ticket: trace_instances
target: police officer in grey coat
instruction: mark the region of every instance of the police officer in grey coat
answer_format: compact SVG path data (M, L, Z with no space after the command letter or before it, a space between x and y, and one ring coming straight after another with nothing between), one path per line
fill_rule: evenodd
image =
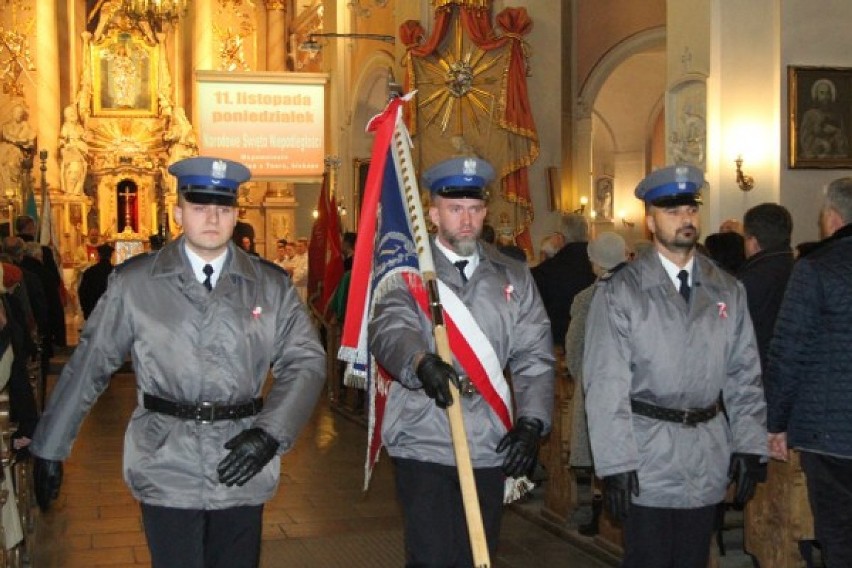
M684 165L657 169L636 187L636 196L647 204L646 224L654 239L654 247L608 279L599 282L587 319L583 374L595 472L604 480L604 505L611 515L624 521L625 567L647 568L662 567L706 568L716 509L732 479L737 485L735 501L743 505L753 494L763 456L767 454L766 410L757 347L743 286L694 249L699 235L698 203L704 175L698 168Z
M281 268L245 253L230 242L237 216L236 197L239 184L249 179L250 171L238 162L196 156L173 164L168 170L177 177L179 200L173 214L184 235L157 252L135 257L115 268L106 292L87 321L79 343L56 386L31 444L37 501L43 510L58 495L63 467L82 422L115 371L131 352L137 384L138 401L125 435L124 478L135 498L141 502L142 517L154 568L248 568L258 566L263 504L274 494L279 480L280 456L292 448L297 436L310 416L324 382L325 357L303 304ZM264 401L261 391L271 369L273 384Z
M527 474L535 462L541 436L550 429L553 398L554 363L549 321L528 267L478 240L487 211L485 187L495 174L490 164L478 158L455 158L435 165L423 174L431 193L430 218L438 230L431 243L437 277L468 309L464 318L475 322L482 334L469 333L464 337L478 354L489 352L497 368L479 388L465 380L463 366L456 358L451 366L436 355L430 319L419 307L400 276L395 276L386 294L377 301L369 327L370 349L377 362L395 378L389 389L381 437L395 463L397 493L403 508L407 566L473 566L446 406L461 403L488 548L493 556L499 535L506 476L519 477ZM501 370L510 368L517 412L514 423L508 429L487 400L490 385L506 384ZM468 393L457 401L452 399L448 388L451 381ZM441 296L445 309L450 310L447 296ZM458 344L451 339L450 346L455 355ZM449 316L459 319L456 311Z

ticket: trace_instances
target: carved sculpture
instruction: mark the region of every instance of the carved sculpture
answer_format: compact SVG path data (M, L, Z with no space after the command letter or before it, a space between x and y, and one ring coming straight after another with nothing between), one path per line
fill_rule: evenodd
M27 111L23 104L17 103L12 106L11 118L3 124L0 130L0 179L3 185L3 190L8 194L18 189L21 185L25 160L30 160L30 167L35 147L36 133L27 121Z
M58 149L61 161L60 172L60 184L63 192L72 195L81 195L88 169L87 157L89 148L85 138L85 130L80 121L75 105L69 105L64 110L64 121L60 131Z
M198 151L197 139L192 126L186 116L184 109L180 107L174 108L167 106L162 109L168 119L168 126L163 135L163 139L167 148L167 167L176 162L188 157L197 155ZM174 194L175 188L175 181L163 171L163 179L170 181L169 191Z

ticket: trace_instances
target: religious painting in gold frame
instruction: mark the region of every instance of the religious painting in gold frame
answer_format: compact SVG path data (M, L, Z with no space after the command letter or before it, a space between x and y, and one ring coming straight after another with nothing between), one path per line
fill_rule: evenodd
M852 68L814 67L804 67L788 66L789 168L802 168L846 169L852 167Z
M127 33L120 33L108 37L102 42L91 47L91 67L93 75L93 115L104 117L115 116L128 117L153 117L157 115L158 107L158 68L159 46L147 44L144 40Z

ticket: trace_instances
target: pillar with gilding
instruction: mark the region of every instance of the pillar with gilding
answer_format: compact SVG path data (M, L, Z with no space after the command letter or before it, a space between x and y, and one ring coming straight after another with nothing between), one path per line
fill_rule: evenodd
M267 61L267 71L286 71L287 39L288 32L287 27L287 18L286 3L282 0L267 0L265 3L267 12L266 62Z
M57 151L60 123L59 51L57 37L56 2L38 2L36 17L36 68L38 76L38 88L36 92L36 109L38 145L39 150L47 150L49 154L46 176L49 187L59 187ZM34 168L39 167L37 158Z
M194 40L193 59L193 70L210 70L214 69L214 54L215 48L213 42L213 27L211 23L214 21L213 8L213 4L214 0L196 0L193 4L195 14L193 36Z
M266 0L265 4L267 12L266 57L267 71L286 72L288 25L286 4L285 0ZM293 193L286 182L269 182L266 195L280 197Z

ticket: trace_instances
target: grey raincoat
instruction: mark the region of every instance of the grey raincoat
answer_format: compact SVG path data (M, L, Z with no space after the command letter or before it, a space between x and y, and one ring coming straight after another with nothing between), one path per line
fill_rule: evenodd
M280 460L274 459L242 488L219 484L216 467L227 454L224 444L244 428L261 427L280 443L279 454L289 450L312 411L324 382L325 357L305 308L284 272L270 263L251 257L230 243L228 257L215 289L208 293L193 274L181 238L156 253L135 257L115 269L106 291L88 321L78 346L64 369L37 428L31 448L35 456L63 461L69 454L82 421L129 352L132 356L139 401L126 431L124 450L124 477L135 498L147 504L192 509L215 509L262 504L274 494L279 478ZM145 410L141 403L143 392L186 404L209 401L226 404L242 403L259 396L271 367L273 381L260 414L243 419L201 423Z
M596 474L601 477L637 469L641 494L633 500L638 505L671 508L696 508L722 502L727 487L730 456L735 452L767 456L766 405L760 379L760 366L755 337L743 286L704 257L696 254L691 301L687 306L667 274L656 251L649 251L598 285L587 320L583 372L590 437ZM721 413L706 423L690 426L632 414L630 398L673 409L707 408L719 399L721 393L729 419Z
M462 286L459 273L442 252L431 243L438 278L456 292L489 340L503 368L508 367L511 373L517 417L537 418L544 424L546 433L550 429L553 400L554 360L549 321L528 268L487 245L480 244L480 261L467 284ZM425 394L412 366L415 354L435 350L430 321L417 306L401 277L394 276L392 288L378 301L369 327L370 349L377 361L394 377L386 404L382 433L383 441L391 456L453 466L455 462L446 411L441 409ZM507 429L480 394L461 399L473 467L496 467L502 465L503 455L494 451Z

